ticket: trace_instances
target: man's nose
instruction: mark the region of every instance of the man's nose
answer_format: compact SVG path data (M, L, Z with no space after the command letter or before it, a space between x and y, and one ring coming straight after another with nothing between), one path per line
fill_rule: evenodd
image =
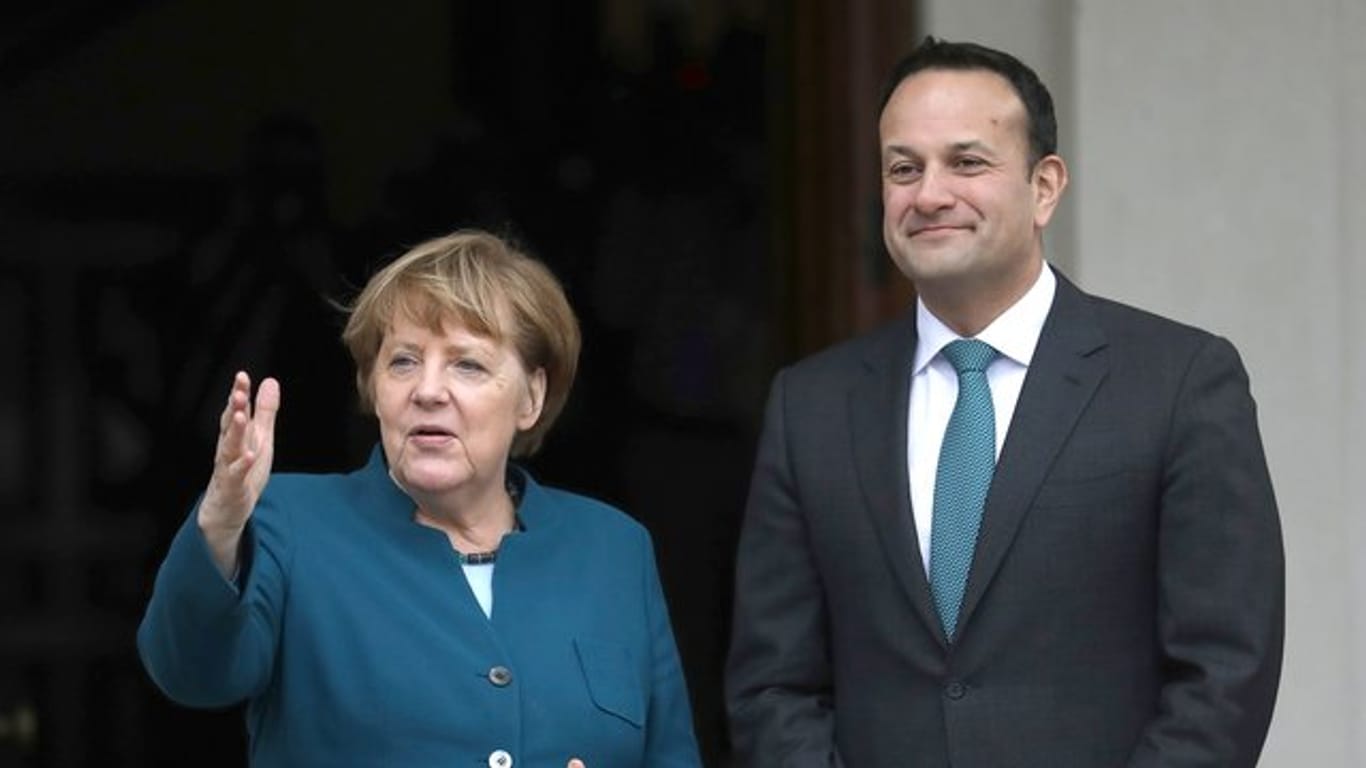
M932 213L952 206L955 200L951 188L951 181L942 169L934 168L926 168L916 187L913 200L913 204L918 212L927 213Z

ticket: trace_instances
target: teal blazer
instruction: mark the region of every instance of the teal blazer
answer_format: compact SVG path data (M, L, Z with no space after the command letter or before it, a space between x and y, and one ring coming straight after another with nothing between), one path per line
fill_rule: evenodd
M473 766L562 768L575 756L590 768L700 766L687 693L648 533L627 515L594 500L537 484L524 470L511 466L508 474L523 488L518 513L525 530L504 537L494 569L492 617L482 613L445 534L413 522L414 503L391 480L378 447L364 468L346 475L277 474L271 478L246 530L241 569L235 583L219 575L191 513L168 550L138 632L139 653L151 678L168 697L190 707L221 707L245 701L251 766Z

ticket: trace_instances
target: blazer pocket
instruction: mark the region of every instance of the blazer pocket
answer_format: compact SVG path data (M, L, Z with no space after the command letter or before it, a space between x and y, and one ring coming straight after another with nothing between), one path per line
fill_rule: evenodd
M577 639L573 642L590 696L597 707L605 712L615 716L638 728L643 727L645 718L645 707L643 691L637 666L630 649L622 645L595 640Z
M1118 469L1099 476L1085 477L1048 478L1040 488L1033 502L1033 507L1074 507L1105 508L1115 505L1150 505L1158 492L1157 474L1144 470L1128 470Z

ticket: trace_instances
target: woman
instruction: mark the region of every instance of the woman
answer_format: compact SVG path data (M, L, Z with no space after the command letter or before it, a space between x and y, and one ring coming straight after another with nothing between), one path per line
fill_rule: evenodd
M647 532L623 513L593 500L541 485L508 459L535 451L567 399L579 352L578 324L557 281L544 266L486 232L462 231L420 244L374 275L351 307L343 338L356 364L359 399L378 419L380 441L363 468L346 475L271 474L274 428L282 388L270 377L260 383L252 406L248 374L238 372L222 415L212 478L163 561L138 637L142 659L155 683L172 699L189 706L218 707L246 700L251 762L255 766L700 766L682 674Z

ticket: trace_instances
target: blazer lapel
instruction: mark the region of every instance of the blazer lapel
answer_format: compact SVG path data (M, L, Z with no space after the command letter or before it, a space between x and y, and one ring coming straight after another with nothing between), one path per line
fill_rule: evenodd
M850 391L848 404L854 457L866 508L876 528L883 552L917 613L934 636L946 647L947 643L935 610L919 547L910 500L907 461L907 416L911 368L916 341L914 313L910 311L903 319L872 340L865 356L863 374Z
M1028 372L998 462L984 512L982 524L960 614L960 631L965 627L1004 559L1017 530L1055 458L1073 430L1074 425L1109 370L1103 350L1107 343L1083 293L1058 273L1057 291Z

